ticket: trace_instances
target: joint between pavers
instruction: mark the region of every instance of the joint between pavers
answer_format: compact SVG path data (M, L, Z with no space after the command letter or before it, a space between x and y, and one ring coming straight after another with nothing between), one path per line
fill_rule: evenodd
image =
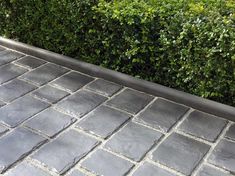
M39 148L46 143L47 143L48 140L46 139L40 142L35 146L28 152L23 154L23 155L20 156L20 158L10 165L6 167L2 170L0 172L3 174L7 172L9 170L15 166L20 163L31 154L35 151L33 150L35 150Z
M183 120L187 118L187 116L194 110L191 108L183 115L182 116L169 130L169 131L162 136L155 144L151 149L151 150L148 151L143 159L130 171L129 175L133 174L146 160L150 160L150 161L154 162L156 161L152 161L152 153L159 147L161 143L165 141L165 139L167 139L174 131L175 133L175 129L182 123ZM179 172L174 170L174 173L175 172L179 173ZM170 168L171 172L173 169ZM167 166L164 167L168 168Z
M193 173L192 171L192 176L196 176L196 175L200 170L202 168L203 164L208 163L208 158L214 150L215 148L218 144L224 137L226 133L231 125L231 122L228 122L221 132L217 139L216 140L211 146L210 149L204 156L196 167L195 166Z

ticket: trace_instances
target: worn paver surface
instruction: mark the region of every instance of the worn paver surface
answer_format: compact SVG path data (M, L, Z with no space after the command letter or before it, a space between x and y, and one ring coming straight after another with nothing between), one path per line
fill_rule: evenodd
M158 97L115 83L80 72L31 56L0 46L0 175L5 176L98 176L189 176L235 176L235 123L230 121L166 99L162 97Z

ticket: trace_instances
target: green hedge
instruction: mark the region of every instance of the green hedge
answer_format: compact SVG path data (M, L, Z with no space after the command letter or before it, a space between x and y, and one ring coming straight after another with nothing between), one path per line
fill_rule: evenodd
M1 9L0 14L0 35L15 39L40 47L77 58L92 63L106 67L181 90L207 98L235 106L235 0L58 0L49 0L45 1L41 0L1 0L0 5Z

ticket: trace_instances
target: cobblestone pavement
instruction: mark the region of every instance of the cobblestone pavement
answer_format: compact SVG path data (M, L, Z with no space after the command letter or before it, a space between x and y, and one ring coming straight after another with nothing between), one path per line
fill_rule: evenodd
M129 175L138 176L184 176L188 175L199 176L234 176L235 170L235 124L222 118L207 114L185 106L126 87L81 73L35 58L28 56L0 47L0 169L0 173L5 176L90 176L94 175L115 176Z

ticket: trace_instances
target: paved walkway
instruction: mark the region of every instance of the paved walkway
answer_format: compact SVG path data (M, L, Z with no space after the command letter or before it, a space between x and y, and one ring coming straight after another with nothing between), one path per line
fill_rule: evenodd
M0 171L5 176L89 176L93 175L116 176L128 175L139 176L184 176L188 175L201 176L234 176L235 170L235 124L224 119L204 113L182 105L119 85L81 73L35 58L28 56L0 47Z

